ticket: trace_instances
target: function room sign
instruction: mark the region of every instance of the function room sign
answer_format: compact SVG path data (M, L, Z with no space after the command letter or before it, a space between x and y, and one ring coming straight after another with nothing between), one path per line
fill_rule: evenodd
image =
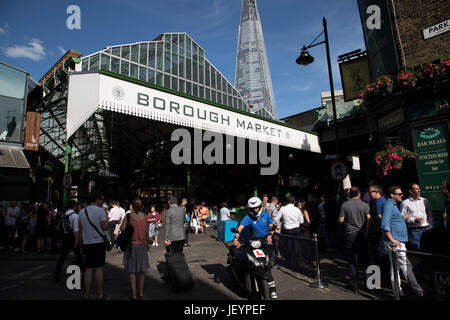
M445 134L445 129L444 125L432 125L413 129L413 136L416 155L416 162L422 194L422 196L429 199L433 210L441 211L443 204L443 198L441 194L440 187L443 180L450 179L450 170L447 146L447 138Z

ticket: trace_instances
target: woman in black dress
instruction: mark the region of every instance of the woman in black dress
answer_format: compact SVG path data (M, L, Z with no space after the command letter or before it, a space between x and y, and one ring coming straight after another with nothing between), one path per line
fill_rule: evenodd
M45 239L47 235L48 225L49 225L48 218L48 205L47 203L43 203L38 207L37 212L35 231L35 236L37 239L37 252L40 253L44 252L45 248Z
M298 201L297 206L300 210L302 213L304 218L304 222L300 225L300 236L303 237L307 238L311 238L310 229L310 220L308 212L305 207L305 202L302 198L302 200Z

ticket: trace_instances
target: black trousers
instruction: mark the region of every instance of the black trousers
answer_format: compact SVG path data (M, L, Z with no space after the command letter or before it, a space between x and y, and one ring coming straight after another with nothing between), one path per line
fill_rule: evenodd
M110 221L108 224L108 231L110 239L110 241L113 247L115 245L116 241L114 238L114 232L116 225L120 223L120 221L114 220L115 221Z
M85 267L81 256L80 250L80 248L79 244L76 248L68 249L66 248L62 249L55 268L54 277L55 280L59 280L61 275L61 271L66 257L69 253L71 250L74 253L77 265L78 265L83 273L85 271Z
M357 288L358 281L357 272L357 265L361 264L363 267L365 278L367 278L366 272L368 264L368 248L366 239L364 237L364 232L358 232L346 233L345 236L345 247L348 258L349 266L349 272L350 284L353 288Z
M166 252L178 252L182 253L184 247L185 241L184 239L182 240L176 241L172 241L171 244L166 246Z

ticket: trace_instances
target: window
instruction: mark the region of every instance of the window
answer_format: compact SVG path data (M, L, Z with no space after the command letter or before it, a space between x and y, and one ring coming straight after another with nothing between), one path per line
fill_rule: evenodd
M164 81L163 74L161 72L157 72L156 80L156 84L160 86L163 86L163 79Z
M211 91L210 89L206 89L205 95L205 99L210 101L211 99Z
M138 45L132 45L131 48L131 55L130 60L134 62L138 62Z
M21 91L13 95L21 95L22 99L18 99L4 96L0 96L0 129L1 133L6 133L6 135L2 135L2 139L11 142L15 142L22 143L22 126L24 107L24 102L23 98L24 94L25 86L25 77L24 82L20 84L20 88L14 89L14 91ZM7 95L12 95L10 91ZM5 77L2 73L1 78ZM22 74L25 76L27 74ZM5 85L8 87L10 85ZM0 88L1 92L3 90Z
M90 57L90 65L89 70L92 71L98 71L99 69L99 55L97 54L95 55Z
M151 69L148 69L147 74L148 72L148 80L146 80L150 83L155 84L155 71Z
M191 62L190 58L187 57L186 60L186 79L190 80L192 79L191 70Z
M113 47L111 51L112 55L119 57L120 57L120 52L121 48L119 47Z
M139 67L139 80L146 81L147 72L147 68L141 67Z
M171 66L171 50L170 35L168 35L168 40L170 41L166 41L164 44L164 71L169 72L170 72Z
M130 46L122 46L121 49L122 47L121 57L128 60L130 59Z
M197 97L199 96L199 91L198 93L199 89L198 91L198 86L197 84L193 84L193 95Z
M222 90L222 78L218 72L217 74L217 88L218 90Z
M147 57L148 45L146 44L140 44L140 64L147 65Z
M170 89L171 85L170 80L170 76L166 74L164 76L164 87L165 87L169 89Z
M111 58L107 55L102 54L101 57L101 69L105 70L109 70L110 69L109 65L110 59Z
M186 82L186 94L192 95L192 83L187 81Z
M205 61L205 84L206 86L210 86L210 65L209 63Z
M185 93L186 92L185 89L185 81L180 79L179 80L179 92Z
M82 71L88 71L88 65L89 61L88 61L89 59L88 58L86 59L87 58L83 59L82 64Z
M116 73L119 74L120 72L119 66L120 60L118 58L114 58L114 56L111 60L111 71Z
M135 78L137 79L138 77L138 66L135 64L131 64L130 73L130 77Z
M199 86L199 97L204 99L205 93L205 88L203 86Z
M217 92L217 102L221 104L222 104L222 94L219 92Z
M155 50L155 43L149 43L149 53L148 66L155 68L156 51Z
M156 59L156 65L157 69L161 70L162 72L163 68L163 44L162 42L158 42L157 44Z
M121 63L120 74L127 76L129 76L130 63L126 61L122 60Z
M192 80L197 83L198 83L198 64L197 62L193 62L193 75Z
M171 77L171 89L177 91L178 91L178 79L174 77Z
M211 69L211 87L215 89L217 88L216 85L216 71L212 66Z

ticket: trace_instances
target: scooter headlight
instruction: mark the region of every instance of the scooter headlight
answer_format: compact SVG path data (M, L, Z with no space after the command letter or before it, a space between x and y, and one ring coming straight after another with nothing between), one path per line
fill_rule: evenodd
M257 249L261 247L261 241L259 240L250 240L250 244L252 248Z

